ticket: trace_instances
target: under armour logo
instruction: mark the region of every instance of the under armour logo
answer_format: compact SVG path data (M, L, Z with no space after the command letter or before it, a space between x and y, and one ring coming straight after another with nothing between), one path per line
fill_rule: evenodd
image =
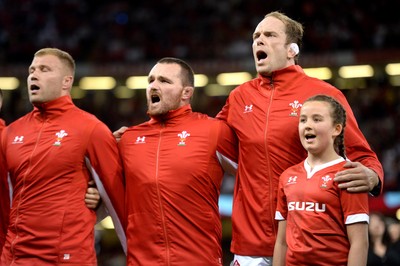
M245 113L246 113L254 111L251 109L253 109L253 105L252 104L250 105L245 105L244 112Z
M296 183L297 177L298 176L290 176L287 182L289 184Z
M145 142L145 136L141 137L140 136L138 137L137 138L135 142L135 144L144 144Z
M16 136L13 141L12 144L21 143L23 143L24 136Z

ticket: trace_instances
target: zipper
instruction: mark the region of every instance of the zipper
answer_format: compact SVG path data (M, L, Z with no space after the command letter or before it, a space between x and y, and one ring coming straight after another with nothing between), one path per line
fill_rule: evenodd
M163 205L162 198L160 190L159 173L159 166L160 150L162 138L163 129L165 126L164 122L163 124L162 122L160 131L158 144L156 158L156 185L158 200L160 208L160 213L162 221L162 228L164 236L165 241L166 253L166 265L170 265L170 249L169 242L166 225L166 219L164 210Z
M271 169L270 164L271 166L270 160L268 144L267 135L269 123L269 118L271 109L271 105L273 101L273 98L275 90L273 78L274 77L274 73L272 73L269 84L271 89L271 92L266 117L266 127L264 133L264 142L266 153L267 164L269 167L268 171L269 170L268 174L270 186L269 184L269 201L270 203L274 202L273 196L273 191L274 189L272 185L273 178L272 177ZM270 221L274 221L275 210L273 210L270 214ZM277 232L277 228L275 227L275 223L272 223L272 228L275 236ZM271 209L272 211L272 207L271 205Z

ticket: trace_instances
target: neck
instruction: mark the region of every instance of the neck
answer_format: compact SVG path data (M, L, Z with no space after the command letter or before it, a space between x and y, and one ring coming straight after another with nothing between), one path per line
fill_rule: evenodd
M310 152L308 152L307 163L313 168L316 166L324 164L335 160L341 158L336 152L325 154L314 154Z

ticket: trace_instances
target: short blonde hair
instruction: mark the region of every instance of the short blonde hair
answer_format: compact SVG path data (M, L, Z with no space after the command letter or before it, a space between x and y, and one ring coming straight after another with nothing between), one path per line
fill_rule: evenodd
M44 48L39 50L34 54L35 58L37 56L49 55L53 55L59 58L62 62L66 64L66 66L72 73L72 75L74 75L76 66L75 67L75 62L71 55L68 53L57 48Z

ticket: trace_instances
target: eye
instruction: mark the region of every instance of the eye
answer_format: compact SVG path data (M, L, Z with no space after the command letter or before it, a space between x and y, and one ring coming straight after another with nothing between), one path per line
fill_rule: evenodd
M48 72L50 69L46 66L41 66L40 69L42 72Z
M161 79L160 81L163 83L171 83L170 80L166 79Z
M255 40L261 35L257 33L258 34L253 34L253 40Z

